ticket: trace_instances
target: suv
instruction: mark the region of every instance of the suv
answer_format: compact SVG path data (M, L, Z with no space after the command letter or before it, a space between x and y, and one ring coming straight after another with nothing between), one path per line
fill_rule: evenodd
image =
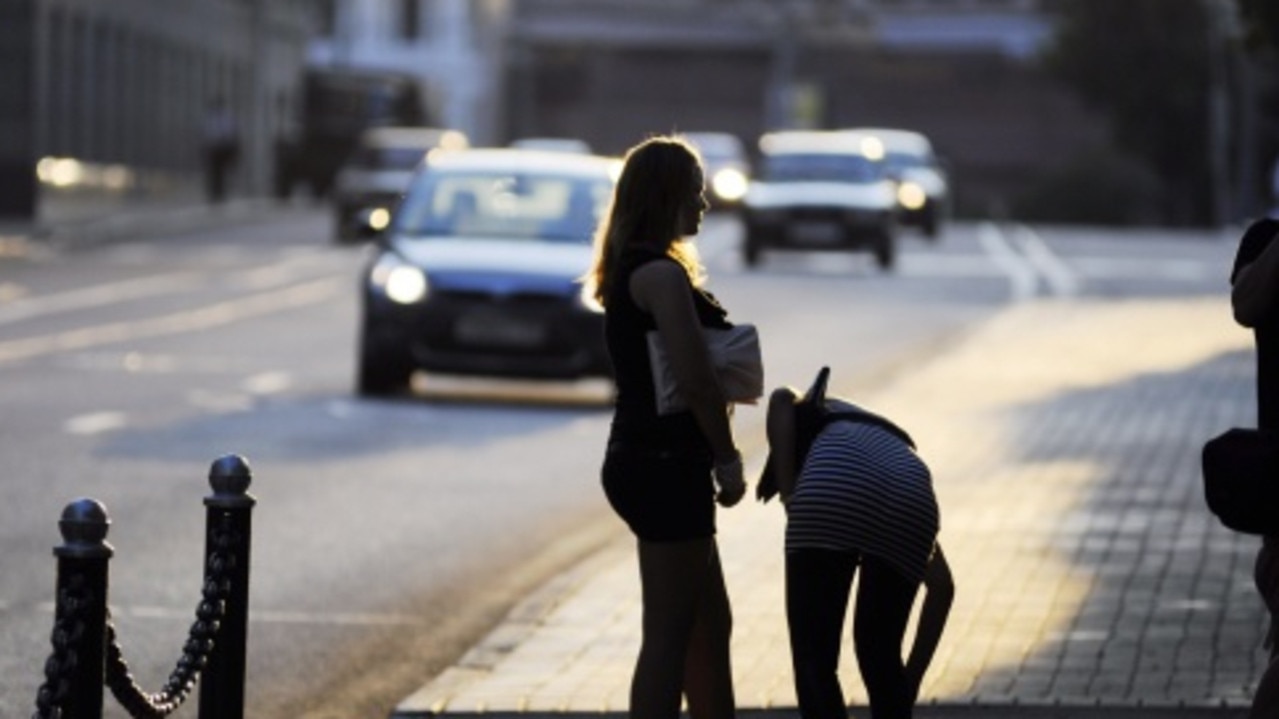
M743 258L748 267L757 265L764 249L842 249L871 251L879 268L890 269L896 260L897 207L897 184L887 175L885 165L865 149L857 137L836 131L791 131L769 132L760 138L760 159L741 208L746 230L743 245Z
M458 130L426 127L381 127L366 130L337 175L333 196L336 238L340 242L349 242L358 239L359 215L362 211L378 209L391 210L408 186L414 172L431 150L438 148L448 150L463 149L469 146L468 138Z
M749 186L750 162L743 144L736 135L724 132L683 132L681 136L699 150L705 170L712 209L736 210Z
M883 159L890 176L899 182L898 193L902 224L920 228L929 239L937 239L944 223L950 219L952 204L950 182L942 162L936 155L928 137L916 131L892 128L851 128L845 130L860 142L877 143L882 147Z

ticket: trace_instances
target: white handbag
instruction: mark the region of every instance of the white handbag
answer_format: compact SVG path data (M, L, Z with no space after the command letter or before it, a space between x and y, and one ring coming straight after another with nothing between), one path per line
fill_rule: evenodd
M764 386L762 354L756 327L751 324L737 324L730 328L704 328L710 358L726 399L735 403L754 403L762 396ZM686 410L687 406L679 391L660 335L655 329L646 336L656 395L657 414L664 415Z

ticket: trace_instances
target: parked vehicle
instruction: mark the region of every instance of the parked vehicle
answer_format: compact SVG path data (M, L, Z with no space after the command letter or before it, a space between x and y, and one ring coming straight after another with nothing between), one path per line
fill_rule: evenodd
M290 197L298 186L306 186L312 195L320 197L329 195L339 169L354 148L364 129L380 126L418 126L431 124L430 115L423 100L418 79L411 75L393 72L316 68L307 71L302 78L298 114L291 129L277 139L275 162L275 193L280 198Z
M414 370L451 374L564 379L611 375L611 366L604 343L602 310L580 282L592 263L592 234L610 199L619 161L603 157L500 148L432 152L413 178L387 229L378 236L378 248L363 277L357 389L362 394L388 394L408 388Z
M709 192L708 196L713 209L737 209L748 190L751 172L750 160L745 147L737 136L727 132L686 132L681 135L697 148L704 164Z
M747 266L757 265L764 250L787 249L835 249L871 251L878 266L887 270L895 264L897 224L897 185L887 174L883 163L867 155L856 137L836 131L790 131L767 133L760 140L760 159L755 179L751 182L741 209L746 229L742 251Z
M457 130L427 127L380 127L366 130L337 175L333 196L336 238L340 242L350 242L358 237L358 218L361 211L391 210L404 193L414 172L429 152L437 148L449 150L466 148L470 144L465 134Z
M936 238L952 213L952 196L949 178L928 137L916 131L892 128L851 128L846 131L866 146L869 153L881 152L889 175L898 182L898 199L901 210L900 219L903 224L920 228L928 238Z

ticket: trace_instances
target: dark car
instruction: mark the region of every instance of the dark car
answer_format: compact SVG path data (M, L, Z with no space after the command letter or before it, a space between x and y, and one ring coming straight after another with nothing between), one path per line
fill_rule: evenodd
M887 174L883 163L865 153L856 139L836 131L783 131L765 134L760 141L760 160L741 209L746 229L742 251L746 265L756 266L765 250L870 250L881 269L892 268L896 259L897 205L897 184Z
M604 344L602 309L586 290L581 280L592 264L592 235L611 194L618 167L617 160L596 156L513 149L470 149L432 153L412 180L364 275L357 386L362 394L386 394L408 388L413 371L520 378L567 379L613 374Z

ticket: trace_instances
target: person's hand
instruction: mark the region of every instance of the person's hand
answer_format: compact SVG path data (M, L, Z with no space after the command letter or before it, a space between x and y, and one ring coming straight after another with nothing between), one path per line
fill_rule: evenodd
M713 477L718 489L716 500L721 506L731 507L738 503L746 493L746 483L743 476L743 468L740 454L735 454L732 459L716 463L713 468Z

